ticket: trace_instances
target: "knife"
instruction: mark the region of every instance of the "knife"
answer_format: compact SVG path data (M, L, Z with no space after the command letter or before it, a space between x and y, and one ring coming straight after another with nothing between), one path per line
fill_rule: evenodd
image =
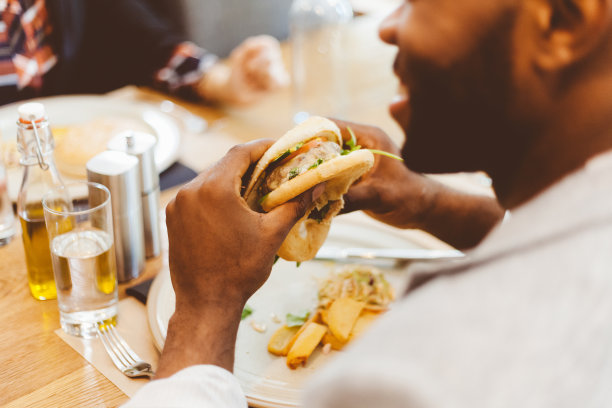
M446 250L413 248L372 248L350 247L349 248L328 246L322 246L319 250L314 259L331 260L343 260L351 258L370 259L416 260L421 261L426 260L449 259L460 259L465 257L463 252L456 250Z

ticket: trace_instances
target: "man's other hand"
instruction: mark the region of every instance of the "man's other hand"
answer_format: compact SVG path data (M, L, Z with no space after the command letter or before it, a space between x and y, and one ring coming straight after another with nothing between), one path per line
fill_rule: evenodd
M270 36L263 35L248 38L233 50L226 63L218 63L204 76L200 89L202 94L206 99L222 103L239 105L253 103L269 92L285 86L289 83L289 77L282 60L279 41Z

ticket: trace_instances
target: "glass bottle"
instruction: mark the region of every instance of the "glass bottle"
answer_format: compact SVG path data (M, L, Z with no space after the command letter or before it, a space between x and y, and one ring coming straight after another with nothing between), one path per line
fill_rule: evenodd
M289 19L292 56L292 78L293 86L294 122L298 124L313 114L331 116L342 115L347 101L345 75L342 71L350 68L343 65L343 26L353 18L353 11L349 0L293 0L290 10Z
M50 252L42 205L42 196L52 188L63 185L53 159L54 141L44 107L41 103L27 103L19 106L18 110L19 116L17 123L17 139L18 149L21 154L20 164L23 168L23 177L17 201L17 212L20 220L28 274L28 281L31 293L34 298L41 300L56 298L56 289Z

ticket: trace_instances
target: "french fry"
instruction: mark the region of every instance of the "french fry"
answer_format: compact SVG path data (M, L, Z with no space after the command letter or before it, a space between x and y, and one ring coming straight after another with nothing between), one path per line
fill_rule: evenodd
M345 345L347 344L346 342L342 342L335 337L331 332L331 331L327 330L322 340L323 345L324 344L330 344L331 348L335 350L342 350Z
M351 332L350 337L350 341L360 336L380 315L380 313L373 312L365 310L364 309L357 319Z
M349 339L352 329L364 306L364 303L356 301L350 298L339 298L332 303L327 314L327 319L330 331L340 342L346 343Z
M347 342L343 342L338 339L328 330L323 338L322 343L325 344L330 344L331 348L335 350L342 350L344 346L353 340L361 335L370 326L373 321L379 317L380 313L376 312L372 312L365 309L363 309L361 313L357 319L349 336L349 340Z
M322 323L328 325L328 317L327 319L328 314L328 310L326 309L319 309L320 319Z
M297 339L304 330L308 324L313 322L316 323L320 323L320 314L318 310L309 317L309 318L303 325L299 327L299 329L293 337L289 342L287 346L287 350L290 350L293 345Z
M268 351L273 354L280 356L286 356L292 343L294 337L301 327L297 326L293 327L288 327L284 325L277 330L271 337L268 344Z
M320 342L327 330L325 326L314 322L311 322L304 325L304 328L298 336L287 355L287 366L292 369L296 369L300 365L305 364L308 358Z

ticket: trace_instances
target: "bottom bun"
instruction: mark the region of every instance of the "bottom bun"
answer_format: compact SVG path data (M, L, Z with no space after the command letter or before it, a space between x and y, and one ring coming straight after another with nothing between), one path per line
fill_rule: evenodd
M323 244L328 234L332 218L340 212L344 205L343 195L347 192L352 184L373 166L374 159L372 153L367 150L359 150L346 156L342 156L325 163L308 173L300 180L296 179L299 183L284 185L270 194L271 201L285 202L289 199L321 182L325 182L325 190L312 206L307 210L305 216L301 218L291 230L279 250L278 255L285 260L301 262L314 258L319 249ZM330 207L321 221L308 217L314 209L321 209L330 202Z
M343 207L344 203L343 199L341 198L330 203L330 208L325 217L320 222L314 219L308 218L308 216L312 210L307 211L307 214L295 224L282 244L277 254L282 258L289 261L303 262L314 258L319 249L323 244L328 234L331 225L331 221L334 216L338 214Z
M339 213L344 204L342 196L349 190L350 186L373 166L374 162L373 154L367 149L354 151L348 154L334 158L284 183L266 196L260 203L262 209L267 212L278 206L283 204L315 186L321 183L325 183L325 190L321 195L311 206L304 215L291 230L280 248L278 255L285 260L301 262L314 258L319 249L323 244L328 234L332 218ZM321 221L309 217L310 213L316 209L321 211L328 203L332 203ZM254 194L249 205L253 206L256 201Z

